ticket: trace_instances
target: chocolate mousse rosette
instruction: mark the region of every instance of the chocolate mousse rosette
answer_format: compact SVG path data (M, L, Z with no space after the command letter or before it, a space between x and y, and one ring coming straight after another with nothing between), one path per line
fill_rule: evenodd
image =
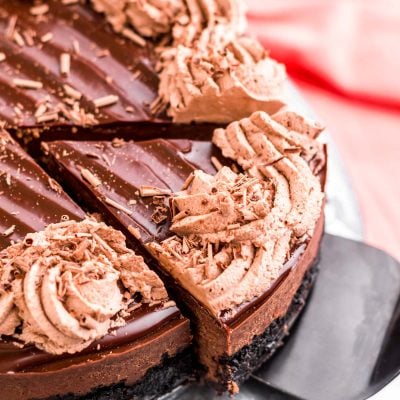
M234 312L235 307L260 295L277 279L289 255L294 240L313 229L318 216L312 211L309 216L307 206L321 203L323 196L317 185L315 189L315 200L307 191L304 198L297 188L292 194L289 189L289 176L282 176L277 173L265 180L242 174L237 174L225 166L213 177L200 171L195 172L188 188L175 194L172 200L172 206L174 215L171 229L176 235L164 240L161 244L151 243L149 249L166 269L216 316ZM290 186L296 185L303 188L300 178L290 175Z
M318 175L320 167L325 164L323 145L315 140L322 128L318 125L290 111L284 111L272 117L263 112L256 112L249 117L229 124L227 128L214 130L213 143L221 149L223 155L236 161L245 171L248 175L258 177L274 183L275 189L275 198L280 214L278 218L283 219L287 227L293 230L295 238L301 239L303 235L311 237L317 220L320 214L324 197Z
M14 304L14 299L15 297L10 285L12 270L11 265L7 265L2 268L1 272L0 291L0 335L12 335L15 331L16 327L20 324L20 319L18 315L18 311Z
M257 41L248 37L235 37L230 41L226 41L226 31L220 25L210 32L204 31L199 39L190 47L179 45L166 50L162 52L159 67L160 71L159 100L154 106L167 107L167 113L175 122L186 123L192 121L225 123L246 116L257 110L261 110L271 113L277 112L285 104L285 93L286 77L285 68L268 57L267 53Z
M135 307L139 307L141 303L156 303L167 299L167 294L160 280L144 263L143 259L125 247L125 238L121 233L101 223L87 219L81 222L70 221L49 225L44 231L28 234L23 242L11 246L0 252L1 283L0 289L1 297L0 334L11 336L23 344L33 344L40 349L52 354L73 353L79 352L96 340L104 336L111 330L126 324L124 317ZM139 293L141 298L138 304L135 299Z
M138 0L91 0L94 9L99 12L104 13L108 21L116 31L125 34L133 28L137 33L145 37L157 37L161 35L170 33L174 23L178 15L186 11L185 5L183 0L152 0L148 1Z
M284 66L272 60L262 46L256 39L243 35L246 27L242 2L232 1L221 2L212 1L208 2L199 1L189 2L188 22L184 24L178 22L173 29L173 44L160 51L159 74L160 78L159 97L152 107L157 111L158 107L167 108L167 113L175 122L184 123L195 121L225 123L244 117L257 110L273 113L277 111L284 105L286 96L286 75Z
M208 29L222 23L229 26L232 32L243 33L247 25L244 10L244 2L236 0L206 0L150 0L146 1L140 0L91 0L91 3L96 11L103 13L116 31L124 33L124 29L132 29L142 36L150 38L157 38L161 35L167 34L176 42L189 46L201 33L204 29Z
M156 39L158 44L157 51L159 59L158 66L159 80L158 97L152 105L153 114L159 114L164 111L177 123L200 122L226 123L244 117L257 110L275 113L286 104L286 84L287 78L284 66L271 59L260 43L255 39L244 35L247 26L244 9L244 2L236 0L174 0L130 1L122 0L116 1L92 0L93 7L98 11L103 13L116 31L136 42L144 42L143 37Z

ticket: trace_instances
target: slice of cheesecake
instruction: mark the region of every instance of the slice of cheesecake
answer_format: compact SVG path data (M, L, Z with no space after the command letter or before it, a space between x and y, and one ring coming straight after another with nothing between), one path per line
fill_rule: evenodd
M0 134L0 217L2 232L1 239L0 265L0 398L13 400L59 398L111 397L118 399L136 396L154 398L189 380L192 376L194 363L190 347L191 339L189 324L169 297L160 279L144 262L142 258L125 246L125 238L122 233L100 222L87 218L85 214L65 193L59 184L48 176L3 130Z

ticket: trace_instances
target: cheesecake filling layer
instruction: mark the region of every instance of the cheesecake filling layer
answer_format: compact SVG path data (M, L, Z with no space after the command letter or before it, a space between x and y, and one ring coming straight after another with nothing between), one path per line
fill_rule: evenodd
M116 31L135 41L143 37L159 38L163 35L155 52L159 55L158 69L160 81L158 92L159 96L152 105L153 112L157 114L165 110L174 122L185 123L194 121L223 123L244 117L257 110L275 113L284 105L286 96L286 77L285 68L270 58L259 42L255 39L244 35L246 28L245 10L242 2L237 0L211 1L197 0L191 1L187 0L117 1L91 0L95 10L103 13Z
M131 311L145 303L157 304L167 300L167 293L160 279L147 267L142 258L126 247L124 235L102 223L87 219L81 222L70 221L49 225L44 231L28 234L24 240L3 250L0 254L0 289L1 297L0 334L10 336L23 345L33 344L39 349L51 354L76 353L81 351L113 329L126 325L126 318Z

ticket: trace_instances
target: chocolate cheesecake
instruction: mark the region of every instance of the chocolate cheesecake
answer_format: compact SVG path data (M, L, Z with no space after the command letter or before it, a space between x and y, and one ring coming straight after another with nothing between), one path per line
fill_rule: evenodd
M314 265L323 231L323 185L326 162L323 146L315 140L322 127L305 119L294 112L284 111L270 117L265 113L258 113L215 132L212 142L156 139L140 142L85 142L63 141L50 142L43 145L49 166L82 203L102 214L107 221L120 229L127 235L129 243L136 249L146 248L159 263L180 304L187 310L195 324L195 335L199 358L207 370L207 377L221 390L235 391L240 383L273 352L287 332L289 323L300 310L315 275ZM302 301L292 304L300 287ZM241 278L254 283L243 284ZM236 252L243 247L244 255Z
M125 247L125 238L121 233L106 225L86 218L85 213L66 194L58 183L47 175L20 147L6 132L2 131L0 135L1 206L0 211L2 229L0 259L0 397L10 399L95 398L155 398L192 379L194 362L190 348L191 340L189 321L182 316L175 304L169 297L160 279L147 266L141 257Z
M30 253L25 234L50 237L38 251L55 247L55 257L60 257L58 246L52 246L52 232L73 230L84 224L86 230L80 240L97 229L106 234L100 238L109 250L100 256L120 266L106 271L110 276L123 275L120 257L134 256L139 267L138 282L150 274L146 262L157 272L182 310L191 318L197 355L208 380L220 391L237 392L240 384L279 347L301 310L316 275L316 261L323 228L323 216L326 150L316 139L322 127L287 109L287 79L284 67L272 59L257 40L246 35L246 21L242 1L158 0L94 0L0 1L0 97L0 119L6 122L13 137L22 143L37 160L45 161L51 179L14 143L15 163L5 162L5 181L4 258L8 262ZM10 395L42 398L67 395L71 398L131 398L154 397L188 380L198 362L191 359L189 323L167 296L161 300L141 293L123 299L107 321L116 334L98 337L74 354L49 354L41 343L24 342L25 307L16 305L20 325L7 339L1 380ZM82 209L99 213L111 227L88 221ZM62 252L63 261L82 267L82 261L69 251ZM36 265L30 263L25 269L16 266L19 281ZM125 292L130 291L121 277L116 285ZM63 184L80 208L65 193L54 179ZM15 340L22 340L23 349L14 347ZM21 187L17 193L10 184L15 181ZM20 158L28 163L23 169L18 164ZM160 288L156 274L151 282ZM28 348L29 355L18 353Z

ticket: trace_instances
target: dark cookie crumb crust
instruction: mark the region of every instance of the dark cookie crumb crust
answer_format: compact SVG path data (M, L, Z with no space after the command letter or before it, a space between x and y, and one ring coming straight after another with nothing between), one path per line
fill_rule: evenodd
M47 400L153 400L166 393L171 391L177 387L188 383L196 379L198 373L197 362L194 356L192 349L186 349L172 358L165 355L161 364L150 369L141 381L131 386L127 386L124 382L120 382L114 385L106 387L98 387L88 394L83 396L72 394L65 395L48 398Z
M220 382L223 384L216 387L219 392L223 392L232 385L232 382L241 383L248 379L252 373L271 357L278 348L284 344L283 340L289 335L289 331L292 327L306 304L306 300L316 279L319 269L318 265L319 257L318 257L311 268L307 271L303 278L301 285L295 295L287 313L282 317L272 322L270 326L260 335L255 337L251 343L243 348L233 355L221 357L219 361L220 365Z

